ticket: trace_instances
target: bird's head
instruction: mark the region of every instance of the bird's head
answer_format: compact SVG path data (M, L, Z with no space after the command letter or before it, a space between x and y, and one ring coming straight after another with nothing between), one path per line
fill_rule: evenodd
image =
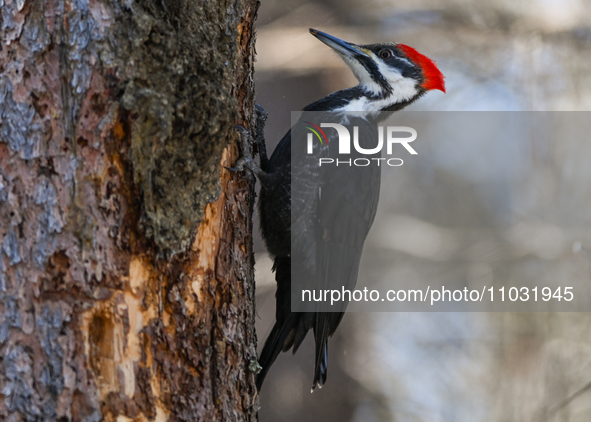
M403 44L391 43L382 43L366 45L358 45L350 43L328 34L311 28L310 33L337 52L353 72L359 82L359 86L365 93L363 97L349 104L347 108L371 111L386 110L396 108L396 104L408 104L421 96L427 91L436 89L445 92L444 77L432 60L410 47Z

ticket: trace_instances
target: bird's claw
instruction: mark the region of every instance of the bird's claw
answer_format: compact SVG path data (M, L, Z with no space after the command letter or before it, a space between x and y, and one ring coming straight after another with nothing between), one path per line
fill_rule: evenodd
M253 138L252 133L247 129L240 125L235 125L234 127L239 133L241 138L242 154L241 158L237 160L233 167L225 167L230 171L237 172L242 171L246 168L256 175L260 175L264 173L259 166L254 160L251 151L251 145L257 145L262 165L268 161L264 138L264 126L268 115L264 108L259 105L255 105L256 125L256 137Z
M255 112L257 120L257 128L261 122L264 126L264 124L267 120L268 114L263 107L259 105L255 105Z
M241 139L242 152L242 156L248 158L252 158L249 147L252 143L252 136L250 131L244 127L240 125L235 125L234 128L239 132Z
M231 167L223 166L228 170L234 172L239 172L244 171L245 167L249 168L248 161L250 159L242 157L236 161L233 167Z
M256 122L256 137L255 142L257 146L262 166L264 167L268 161L266 146L264 135L264 129L265 125L268 115L262 106L256 104L255 108Z
M247 136L245 137L250 137L250 131L243 126L241 125L235 125L234 128L236 130L240 133L242 137Z
M241 137L242 153L242 157L238 159L235 163L233 167L224 167L228 170L234 172L239 172L244 171L246 168L256 174L261 171L259 167L254 160L250 152L250 145L252 142L252 138L251 134L249 130L240 125L235 125L234 127L239 133Z
M233 167L224 166L225 169L232 172L240 172L244 170L243 165L237 161L235 164L235 166Z

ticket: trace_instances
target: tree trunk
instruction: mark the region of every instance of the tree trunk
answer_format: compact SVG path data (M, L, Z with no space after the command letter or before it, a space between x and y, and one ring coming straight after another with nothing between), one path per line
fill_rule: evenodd
M236 123L251 127L253 104L253 25L258 5L257 0L148 0L142 1L0 0L0 419L8 421L178 421L255 420L258 405L253 371L256 353L251 225L254 191L252 180L224 170L238 158Z

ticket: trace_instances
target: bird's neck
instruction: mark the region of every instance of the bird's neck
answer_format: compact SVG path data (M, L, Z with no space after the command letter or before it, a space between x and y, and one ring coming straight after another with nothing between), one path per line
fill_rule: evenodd
M363 84L333 93L306 107L304 111L367 112L396 111L403 109L415 101L423 95L425 92L417 88L414 82L402 81L386 90Z

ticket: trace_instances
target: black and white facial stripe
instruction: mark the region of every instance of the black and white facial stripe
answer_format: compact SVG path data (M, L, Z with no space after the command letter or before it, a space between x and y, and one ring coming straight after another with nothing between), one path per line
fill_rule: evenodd
M309 105L305 110L320 109L327 106L331 110L342 112L352 111L373 112L398 110L406 106L422 96L426 90L423 85L425 78L421 66L408 56L408 47L393 43L387 43L364 45L355 45L328 34L312 29L311 33L338 53L343 60L350 68L359 82L358 86L332 94L316 103Z

